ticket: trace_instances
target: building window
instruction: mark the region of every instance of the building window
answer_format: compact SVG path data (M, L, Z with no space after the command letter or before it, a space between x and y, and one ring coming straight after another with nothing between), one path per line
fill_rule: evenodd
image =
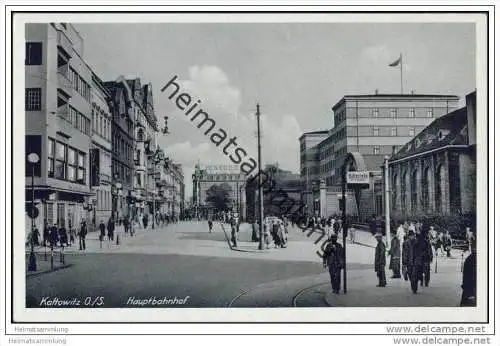
M396 108L392 108L390 111L390 115L393 119L394 118L397 116L397 110Z
M45 215L47 220L48 225L50 226L54 224L54 215L53 217L54 211L54 204L52 203L46 203L46 211Z
M373 127L373 136L379 136L379 127Z
M413 211L416 211L417 209L417 170L414 170L411 175L410 187L411 193L411 207Z
M68 148L68 174L67 179L72 182L76 181L76 168L77 170L76 154L75 150L71 148Z
M415 116L415 108L410 108L409 112L409 116L410 118L414 118Z
M379 145L375 145L373 148L373 152L375 155L379 155L380 153L380 147Z
M402 175L401 180L401 210L404 212L402 213L406 213L406 193L407 189L406 184L406 173L405 171Z
M40 111L41 109L41 88L26 88L25 91L25 110L28 111Z
M396 127L392 127L391 130L391 136L397 136L397 129Z
M372 116L375 117L379 117L379 110L378 108L374 108L373 110L372 108Z
M66 147L63 143L57 142L56 141L55 148L55 178L60 179L66 179Z
M48 177L53 178L54 176L54 150L55 142L53 139L49 138L48 140L48 144L47 151L48 152L47 157L47 167Z
M42 65L42 42L26 42L26 48L25 65Z
M428 108L427 115L428 118L432 118L433 116L433 110L431 107L429 110Z
M415 129L414 127L410 127L409 130L409 136L414 137L415 135Z
M81 152L79 152L78 155L78 163L77 178L77 182L81 184L85 184L85 174L86 170L85 165L85 154Z
M421 183L422 189L422 206L423 212L428 212L429 206L429 169L428 167L424 169L423 174L422 185Z
M59 227L65 227L65 207L64 203L57 203L57 220Z
M395 210L396 210L397 202L397 179L398 177L396 173L394 176L393 176L391 189L392 193L392 209Z
M440 164L436 170L435 177L435 211L437 212L441 212L442 210L442 192L443 174L444 170Z

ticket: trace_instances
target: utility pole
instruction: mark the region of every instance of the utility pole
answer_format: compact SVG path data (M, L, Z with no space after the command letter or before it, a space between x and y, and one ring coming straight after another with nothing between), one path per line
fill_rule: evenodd
M257 121L257 129L258 151L258 171L259 197L259 245L258 249L261 250L263 249L263 214L264 210L263 205L263 191L261 169L261 143L260 138L261 140L260 125L260 106L257 102L257 109L256 113Z

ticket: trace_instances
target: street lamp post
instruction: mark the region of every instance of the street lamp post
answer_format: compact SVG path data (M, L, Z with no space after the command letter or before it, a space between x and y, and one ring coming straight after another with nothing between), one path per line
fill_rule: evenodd
M36 256L34 250L34 245L35 215L35 206L34 202L35 198L34 187L34 182L35 164L39 162L39 155L35 153L29 153L28 156L28 162L30 162L32 166L31 185L32 195L30 211L31 222L30 245L30 254L28 268L29 271L37 271Z
M258 151L258 171L259 197L259 245L258 249L261 250L263 249L263 221L264 217L263 212L264 214L263 201L263 193L261 165L261 143L260 120L260 106L261 105L257 104L256 119L257 117L257 129Z

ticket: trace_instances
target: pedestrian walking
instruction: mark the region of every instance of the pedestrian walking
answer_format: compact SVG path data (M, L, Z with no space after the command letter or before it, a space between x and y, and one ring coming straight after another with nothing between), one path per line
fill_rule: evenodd
M473 234L470 238L470 248L471 252L469 256L465 260L463 268L462 285L461 284L462 292L460 306L476 306L476 286L477 278L476 255L476 236L472 230Z
M49 236L50 240L50 244L51 248L53 248L57 246L57 242L59 241L58 230L57 223L53 223L55 224L51 227Z
M391 255L390 260L389 269L393 271L393 274L391 278L401 278L400 264L401 260L401 248L399 238L398 238L396 233L394 231L392 234L392 238L389 253L390 257Z
M110 242L114 240L114 232L115 224L112 218L111 217L108 221L107 228L108 242Z
M106 225L105 225L103 220L101 219L99 226L100 232L99 239L101 242L105 240L104 239L106 234Z
M257 242L259 241L257 229L258 229L259 225L257 222L257 220L254 220L256 221L252 223L252 242Z
M128 218L124 218L123 221L124 231L126 235L129 231L129 224L130 226L129 220Z
M443 237L443 247L447 257L451 257L451 253L452 239L450 234L449 233L447 230Z
M423 276L421 280L421 286L424 285L428 287L430 280L430 265L433 260L433 251L431 243L429 239L429 236L424 232L422 235L422 241L424 244L423 251L424 251L422 259L423 262L422 271Z
M79 234L79 249L82 250L86 250L86 244L85 240L87 233L87 228L86 221L82 221L81 224L80 230L78 236Z
M69 244L70 246L74 244L75 242L76 235L76 231L72 224L71 219L68 223L68 225L69 231L68 229L69 235Z
M66 245L67 245L68 241L67 231L63 224L61 222L61 225L59 229L59 238L60 246L62 247Z
M374 214L372 214L372 218L369 224L370 231L372 235L375 235L377 232L377 222L376 215Z
M231 241L233 245L233 247L237 247L237 227L236 218L234 217L230 217L230 220L229 220L231 228Z
M377 241L377 245L375 249L375 272L377 273L378 281L379 281L377 287L385 287L386 285L385 267L386 263L386 246L382 240L382 233L378 231L375 235Z
M403 277L405 281L408 281L410 274L411 267L409 267L410 247L410 234L404 236L404 238L402 248L402 262L401 260L402 266L402 271Z
M46 247L48 241L50 245L50 229L49 225L46 218L45 220L44 218L43 236L43 246Z
M423 269L427 251L428 251L428 245L424 235L421 233L416 235L416 237L410 244L410 253L409 262L412 268L410 276L411 286L412 292L416 294L418 289L418 284L420 280L421 286L423 282Z
M323 258L323 264L324 268L328 267L330 275L332 290L333 294L338 294L340 290L341 270L344 269L344 260L343 249L342 245L337 242L337 234L332 234L328 242L324 251Z
M38 247L39 245L40 247L40 242L39 240L40 234L38 229L35 225L34 231L33 229L32 239L33 245Z
M209 233L212 233L213 222L211 218L210 217L208 221Z

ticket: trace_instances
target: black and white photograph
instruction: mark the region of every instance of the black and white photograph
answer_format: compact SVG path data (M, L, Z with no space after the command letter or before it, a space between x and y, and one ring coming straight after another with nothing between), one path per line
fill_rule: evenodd
M488 323L490 302L493 298L493 224L489 225L490 184L488 163L490 124L488 12L452 13L265 13L118 13L113 13L45 12L12 14L12 221L6 246L11 256L12 319L20 323L127 322L301 322Z

